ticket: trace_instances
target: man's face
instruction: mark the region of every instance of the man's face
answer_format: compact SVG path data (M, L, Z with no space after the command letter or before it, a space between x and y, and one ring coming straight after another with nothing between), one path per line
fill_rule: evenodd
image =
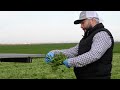
M86 19L81 22L81 27L84 31L85 33L88 29L92 28L91 19Z

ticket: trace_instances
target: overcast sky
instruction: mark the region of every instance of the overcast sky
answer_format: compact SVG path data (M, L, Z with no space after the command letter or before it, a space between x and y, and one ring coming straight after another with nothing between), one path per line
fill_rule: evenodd
M82 36L84 33L82 29L80 28L80 24L78 25L74 25L74 21L79 18L79 15L81 11L0 11L0 44L18 44L37 43L59 43L73 42L78 43L82 37ZM111 34L112 33L115 40L116 41L120 41L120 37L119 39L120 33L120 11L97 11L99 15L99 17L104 21L102 21L105 27L110 30Z

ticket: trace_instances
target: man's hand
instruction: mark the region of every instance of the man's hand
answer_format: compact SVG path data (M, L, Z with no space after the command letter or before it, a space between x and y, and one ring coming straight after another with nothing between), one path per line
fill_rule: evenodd
M51 62L53 57L54 57L54 53L52 52L50 52L46 54L45 61L47 63Z
M63 64L68 68L70 68L70 66L68 64L68 60L67 58L64 62L63 60Z

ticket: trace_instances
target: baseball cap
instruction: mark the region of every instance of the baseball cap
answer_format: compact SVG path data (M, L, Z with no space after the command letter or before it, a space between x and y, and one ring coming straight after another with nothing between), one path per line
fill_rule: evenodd
M88 18L98 18L99 20L99 17L96 11L82 11L80 14L79 19L74 21L74 24L79 24L84 20Z

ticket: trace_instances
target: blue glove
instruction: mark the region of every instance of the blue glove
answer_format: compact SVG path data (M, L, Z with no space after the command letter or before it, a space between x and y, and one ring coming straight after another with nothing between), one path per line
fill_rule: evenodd
M70 66L68 64L68 59L64 60L66 61L63 61L63 63L66 67L70 68Z
M54 57L54 53L50 52L47 54L46 53L45 62L47 63L51 62L53 57Z

